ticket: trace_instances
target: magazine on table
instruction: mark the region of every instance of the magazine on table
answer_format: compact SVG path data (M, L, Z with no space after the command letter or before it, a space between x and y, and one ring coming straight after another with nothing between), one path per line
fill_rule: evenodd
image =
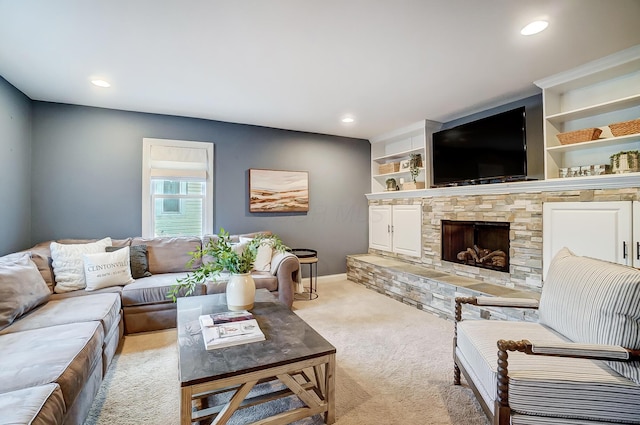
M265 340L265 337L253 315L249 311L226 312L202 315L199 318L206 350L209 350Z

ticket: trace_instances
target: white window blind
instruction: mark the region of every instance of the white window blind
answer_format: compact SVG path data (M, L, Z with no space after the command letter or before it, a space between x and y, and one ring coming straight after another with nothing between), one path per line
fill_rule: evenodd
M142 180L142 236L146 237L191 235L198 236L213 232L213 143L144 138L143 143Z
M209 169L208 150L205 148L198 148L175 146L150 145L150 159L149 164L151 177L176 177L199 178L206 179Z

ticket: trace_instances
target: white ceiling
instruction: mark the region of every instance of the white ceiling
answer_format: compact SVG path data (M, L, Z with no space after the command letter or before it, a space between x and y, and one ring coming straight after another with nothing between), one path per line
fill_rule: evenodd
M167 114L363 138L370 138L424 119L444 122L540 92L532 82L640 43L640 0L123 0L0 0L0 75L32 99L118 109ZM543 16L550 21L549 29L535 36L523 37L518 32L529 21ZM90 85L89 80L97 77L110 81L113 87L104 90ZM349 113L357 122L343 125L339 119Z

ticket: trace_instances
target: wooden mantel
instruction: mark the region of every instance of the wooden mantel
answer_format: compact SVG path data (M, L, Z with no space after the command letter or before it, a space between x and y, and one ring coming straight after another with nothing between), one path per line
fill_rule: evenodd
M578 190L593 189L616 189L640 186L640 172L621 175L611 175L557 179L500 183L457 186L434 188L419 190L393 191L366 194L367 199L372 200L404 198L424 198L440 196L474 195L516 193Z

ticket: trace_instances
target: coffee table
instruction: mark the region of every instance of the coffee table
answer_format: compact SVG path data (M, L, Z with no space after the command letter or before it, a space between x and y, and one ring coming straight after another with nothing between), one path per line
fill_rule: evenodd
M256 293L255 305L252 311L267 340L212 350L205 350L198 318L202 314L208 314L227 310L225 294L184 297L177 299L177 318L179 361L179 377L181 388L181 425L191 424L197 421L212 420L212 424L225 424L237 410L285 397L296 395L302 402L302 406L253 423L276 425L284 425L303 418L323 413L325 424L335 423L335 359L336 349L312 328L265 289L258 289ZM271 393L247 397L255 384L279 380L286 388ZM229 393L231 397L227 403L215 406L209 406L201 401L213 394Z

